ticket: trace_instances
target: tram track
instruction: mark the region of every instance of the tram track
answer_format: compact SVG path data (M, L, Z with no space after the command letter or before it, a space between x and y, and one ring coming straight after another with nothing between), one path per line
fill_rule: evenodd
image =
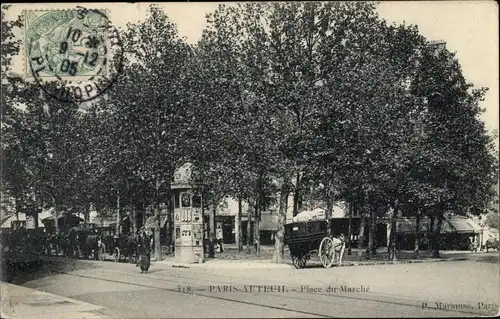
M127 281L105 278L80 274L69 273L67 272L54 270L53 272L70 276L103 281L112 283L123 284L138 287L158 290L171 292L179 294L190 295L195 295L200 297L242 304L261 307L288 312L297 313L304 315L314 316L319 317L329 318L332 316L313 312L305 311L298 309L294 309L286 308L282 306L277 306L267 305L260 303L241 300L218 296L204 294L202 293L196 293L180 291L176 288L172 288L153 286L145 284L136 283L132 283ZM175 281L167 281L177 284L181 282ZM123 273L114 273L116 274L123 275ZM137 278L140 276L132 276ZM156 277L152 279L158 280ZM167 282L166 280L162 280L163 282ZM144 279L144 276L141 278Z
M254 302L213 295L208 295L202 291L183 292L175 288L161 287L121 280L106 278L102 278L100 275L126 276L130 278L139 279L145 279L144 275L134 274L102 268L96 268L91 270L99 274L89 275L77 274L65 271L53 270L53 272L66 275L129 285L143 288L156 289L177 293L194 295L209 298L263 307L308 315L324 317L331 317L331 315L318 312L305 311L298 309L292 309L281 306L266 305L258 302ZM332 304L332 299L336 298L353 302L371 302L391 306L408 307L421 310L421 301L409 298L402 298L407 300L402 301L386 300L379 298L371 298L366 295L363 297L358 297L350 295L319 293L304 293L297 291L288 291L287 294L267 292L266 296L291 300L284 305L293 304L299 301L306 301L321 304L325 307ZM177 285L182 287L191 286L185 282L199 279L175 273L175 278L158 277L149 272L146 278L158 282ZM209 286L243 286L244 284L227 283L227 280L219 280L222 276L211 274L209 279L204 279L209 282ZM439 310L439 314L452 314L471 315L485 314L472 311L457 309L448 309L444 310ZM287 287L301 289L297 284L283 283ZM395 299L393 296L385 296L378 293L378 297ZM203 275L203 273L194 272L198 275ZM269 286L270 282L264 282ZM169 271L167 269L158 271ZM259 284L251 283L256 286ZM214 280L214 277L219 278Z

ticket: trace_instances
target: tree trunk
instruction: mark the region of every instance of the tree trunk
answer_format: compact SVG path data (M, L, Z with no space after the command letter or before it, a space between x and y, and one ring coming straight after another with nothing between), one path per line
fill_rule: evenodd
M59 213L59 209L56 198L54 197L53 196L54 214L54 230L56 234L59 233L58 217Z
M175 207L175 202L173 199L169 208L169 218L168 220L169 224L170 241L171 251L175 251L175 224L174 217L175 211L174 213ZM202 213L202 224L204 223L203 220L205 203L204 202L204 198L202 194L202 203L201 207ZM202 243L204 236L202 232L202 234ZM170 196L172 199L172 194Z
M389 222L385 223L387 224L387 234L386 238L387 242L387 249L388 259L391 259L392 248L391 243L392 245L392 218L390 218Z
M160 222L160 204L158 199L155 205L155 217L154 222L155 220L154 239L154 250L156 262L162 260L161 256L161 252L160 231L161 227Z
M212 210L209 215L209 258L214 258L215 256L215 219L217 203L214 203L212 209Z
M421 213L419 209L417 210L416 219L415 237L414 252L414 257L418 259L420 258L419 254L420 236L420 225Z
M251 221L252 223L252 212L250 209L248 212L247 232L247 253L250 254L251 252L251 247L253 246L252 241L252 231L251 233L252 228L251 225L252 227Z
M299 206L300 186L299 188L300 180L300 173L297 173L296 178L296 182L293 195L293 215L294 217L298 214Z
M433 236L434 240L434 242L432 254L433 258L439 258L440 256L439 252L440 248L440 242L441 230L442 224L444 217L442 213L441 212L439 216L438 216L436 228Z
M89 217L90 205L88 201L86 200L85 199L84 206L83 218L84 220L84 225L88 225L89 223Z
M434 238L434 232L435 216L431 215L430 217L429 215L430 221L430 226L429 233L431 238L430 239L430 246L428 250L428 251L432 252L435 243Z
M116 218L116 233L119 237L121 233L120 224L121 219L120 205L120 194L118 190L117 192L116 209L117 209Z
M43 210L43 201L41 198L39 206L38 204L37 206L36 196L35 199L35 207L33 216L34 220L34 226L36 231L39 227L39 225L38 218L39 220L39 215Z
M155 257L156 261L162 261L161 254L160 230L161 229L160 220L160 197L159 192L161 185L161 184L158 178L157 177L155 188L156 192L155 197L155 215L154 222L155 220L154 239L154 249Z
M397 238L397 223L396 225L399 206L397 202L394 205L393 209L393 213L391 217L391 224L390 245L390 254L389 259L395 261L397 260L396 252L396 248L397 242L396 244Z
M288 198L288 179L285 178L282 183L280 195L279 210L277 230L275 238L275 247L272 262L275 263L283 263L284 253L284 229L286 221L287 206Z
M328 235L331 236L332 236L331 221L333 206L333 201L329 195L326 199L326 215L325 213L327 220L327 227Z
M368 259L371 259L374 254L374 250L375 244L374 245L375 229L376 222L375 219L375 212L373 208L374 207L371 207L370 218L369 230L368 247Z
M238 200L238 216L237 220L235 224L236 232L235 230L236 236L236 242L238 249L239 253L243 251L242 231L242 200L240 197Z
M377 237L377 218L376 214L377 212L375 209L373 212L373 223L372 227L373 239L373 248L372 246L373 252L372 250L373 255L377 255L378 242Z
M135 207L132 207L131 215L130 220L131 218L131 223L132 233L133 235L137 234L138 231L137 226L137 211Z
M172 213L174 204L172 199L171 184L171 183L169 180L165 181L166 193L166 217L165 215L166 221L164 227L166 235L165 240L165 244L168 248L169 252L171 252L172 245L173 241L172 242L172 237L174 237L173 233L173 229L171 225L173 221L173 214L170 214ZM201 205L203 205L203 201L202 203L203 198L201 198ZM172 172L169 176L173 176ZM201 218L203 219L203 213Z
M98 213L100 217L101 223L101 227L104 227L104 217L101 210L99 209Z
M254 236L256 245L255 248L256 252L256 256L260 256L260 213L258 210L257 204L255 210L256 208L254 227L254 231L255 235Z
M357 255L359 260L360 259L362 258L364 242L364 234L365 224L366 220L364 212L362 212L361 217L360 228L358 238L358 250Z
M15 207L16 221L19 221L19 214L21 209L21 205L20 201L16 196L15 201Z
M349 203L349 209L348 230L348 234L347 238L348 242L348 255L351 255L352 253L352 218L354 211L354 205L351 203Z

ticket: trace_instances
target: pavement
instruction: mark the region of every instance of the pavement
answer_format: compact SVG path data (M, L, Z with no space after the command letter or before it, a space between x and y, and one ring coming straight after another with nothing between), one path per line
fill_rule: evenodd
M222 269L287 269L294 268L294 266L290 264L282 263L280 264L274 263L270 260L208 260L203 263L193 263L195 264L179 263L175 262L173 257L170 257L158 262L155 262L155 264L160 265L170 266L176 268L191 268Z
M295 268L288 257L285 258L284 263L279 264L273 263L271 259L251 259L246 257L242 259L230 258L223 258L222 254L217 254L216 258L205 259L205 263L197 263L191 264L175 262L174 257L166 257L161 261L157 262L153 259L155 263L177 268L217 268L254 269L272 269ZM472 259L477 259L486 253L472 253L469 251L442 251L439 258L430 258L424 252L421 258L417 259L408 257L413 255L413 251L404 251L399 253L405 257L394 261L390 260L382 259L382 254L369 260L357 260L355 251L351 256L345 255L341 266L365 266L374 265L397 264L417 263L440 262L458 261ZM308 263L314 267L320 266L317 259L313 257Z
M60 296L30 288L23 287L23 286L0 282L1 292L1 318L49 318L53 319L64 318L86 318L90 319L105 318L111 318L97 312L104 307L94 305L77 300Z

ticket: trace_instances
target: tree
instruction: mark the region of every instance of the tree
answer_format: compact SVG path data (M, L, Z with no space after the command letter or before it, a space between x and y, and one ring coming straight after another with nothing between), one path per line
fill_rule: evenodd
M161 9L152 5L149 10L149 16L143 23L129 24L127 29L122 35L126 57L124 74L109 93L108 100L117 124L115 132L127 147L125 151L130 171L142 180L154 190L155 226L155 253L157 260L160 260L160 204L165 201L170 205L170 184L175 170L185 156L185 148L186 138L197 123L187 117L189 107L186 103L187 90L189 86L184 77L191 50L179 37L175 26Z
M500 214L497 212L491 212L487 214L486 219L486 225L489 227L493 228L498 229L500 224Z
M437 224L434 231L433 256L438 258L439 252L438 238L445 213L452 211L464 215L469 212L475 214L486 211L489 204L494 196L494 186L497 181L498 171L498 161L494 154L493 138L487 134L483 123L478 118L481 111L479 104L484 98L486 88L472 89L473 85L466 82L461 72L459 63L454 59L454 55L446 50L437 53L432 50L427 50L423 56L421 65L415 80L412 94L426 98L428 114L425 123L426 132L421 153L428 173L423 176L432 187L432 191L426 201L433 217L437 218Z
M232 196L241 203L243 200L254 203L253 214L256 215L257 199L262 190L258 185L264 168L270 164L270 150L262 141L270 141L267 109L262 98L265 81L261 79L266 76L266 61L257 57L262 53L258 48L262 40L259 32L262 27L256 19L262 5L229 7L221 5L213 14L207 15L208 26L196 47L196 63L193 68L197 71L193 81L193 91L191 104L195 106L198 121L204 124L196 136L197 143L193 155L204 169L206 184L211 188L213 205L226 196ZM241 231L242 212L240 203L239 214L237 246L242 250ZM252 245L249 231L247 247L249 251ZM250 228L251 215L249 216L248 231Z
M16 174L21 173L20 162L15 160L19 151L19 137L15 133L21 125L21 114L19 110L16 106L18 99L17 91L21 89L22 79L18 77L13 77L9 75L12 57L19 53L19 48L20 40L16 40L13 31L22 26L20 19L13 21L6 20L6 14L10 6L8 5L2 5L1 10L1 89L1 111L2 137L1 141L2 155L2 197L9 194L15 198L21 198L22 187L20 178L16 178Z

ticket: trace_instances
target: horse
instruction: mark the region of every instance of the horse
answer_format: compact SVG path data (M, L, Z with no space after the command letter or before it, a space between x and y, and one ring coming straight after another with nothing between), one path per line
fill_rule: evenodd
M86 260L88 257L93 255L94 259L97 260L99 259L99 249L102 244L101 240L101 236L98 234L88 234L85 238L85 242L83 247L83 251L84 257Z
M486 245L486 252L489 252L489 249L497 249L498 252L499 242L499 240L495 238L489 238L486 242L485 247Z
M58 256L60 252L61 252L65 253L67 249L67 237L66 235L61 233L56 233L58 234L52 234L50 237L49 252L53 249L55 250L55 255Z
M126 235L123 242L124 246L124 253L125 259L129 258L128 259L131 263L135 262L135 258L137 255L137 237L132 234L128 234L130 235Z
M102 241L108 251L112 253L115 261L117 262L123 257L131 263L135 263L135 258L137 254L137 237L131 234L127 234L129 235L113 236L111 235L103 236Z
M344 253L346 245L346 240L344 234L341 233L339 237L333 237L332 239L333 243L334 255L334 261L338 259L338 266L341 266Z

